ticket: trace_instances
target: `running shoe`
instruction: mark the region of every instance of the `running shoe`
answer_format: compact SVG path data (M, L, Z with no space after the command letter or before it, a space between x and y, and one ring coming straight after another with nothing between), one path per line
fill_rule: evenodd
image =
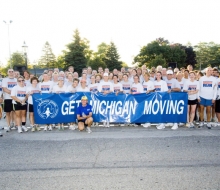
M24 132L27 132L29 130L25 127L27 126L23 126L21 127Z
M173 127L170 129L175 130L179 129L178 128L178 127L177 123L174 123Z
M4 129L7 133L8 132L10 131L10 127L6 127L8 126L4 127Z
M18 133L22 133L22 129L21 126L18 126Z

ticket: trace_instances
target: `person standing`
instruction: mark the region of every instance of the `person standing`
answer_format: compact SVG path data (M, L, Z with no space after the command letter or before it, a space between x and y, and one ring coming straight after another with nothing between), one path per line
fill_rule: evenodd
M211 122L210 124L211 118L211 108L216 99L217 91L217 82L215 77L211 76L212 72L212 68L211 67L207 67L209 68L206 68L206 75L200 78L199 81L199 95L198 100L200 104L200 117L201 121L199 125L199 127L202 127L204 124L204 109L206 106L207 124L207 128L210 129L211 129Z
M30 80L31 85L27 87L28 100L29 112L29 116L31 128L32 132L36 131L34 130L40 131L40 127L38 126L36 126L34 119L34 113L33 104L33 100L32 95L35 93L40 93L40 89L38 85L39 81L38 78L34 77Z
M100 92L104 94L105 95L106 95L113 92L113 87L112 82L109 82L108 79L108 73L104 73L103 76L103 81L99 83L98 90ZM103 124L105 127L110 127L109 122L109 118L107 115L106 119Z
M50 93L52 92L53 82L49 80L49 77L47 73L44 73L43 75L43 79L41 83L39 83L39 86L41 93ZM48 128L50 132L51 130L52 132L52 125L47 123L44 128L44 131L47 131Z
M17 80L18 85L14 86L11 91L11 98L13 99L12 103L13 103L16 116L16 124L18 127L18 133L22 133L22 130L26 132L28 131L28 130L25 125L26 125L26 116L27 106L26 101L28 98L27 94L26 93L26 87L24 83L25 81L23 77L21 76L19 76Z
M11 95L11 91L13 87L17 85L17 80L18 79L14 78L14 71L13 69L9 69L7 73L8 73L8 77L3 79L2 84L3 93L4 99L4 112L6 113L6 117L7 125L9 126L4 126L5 131L8 132L10 131L10 122L14 114L13 111L13 105Z
M185 82L183 90L188 93L188 109L187 122L186 126L190 128L193 128L194 126L193 122L195 115L196 108L197 106L197 102L199 87L199 82L195 80L196 76L195 72L191 71L189 74L189 76L190 80L188 80Z
M166 84L166 82L162 80L162 73L159 71L157 71L156 76L156 81L154 83L155 92L168 92L167 82ZM155 127L158 129L164 129L165 127L164 123L160 123Z

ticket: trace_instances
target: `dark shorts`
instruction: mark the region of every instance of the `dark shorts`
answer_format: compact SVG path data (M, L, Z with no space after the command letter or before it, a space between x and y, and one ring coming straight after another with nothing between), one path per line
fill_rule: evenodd
M220 99L218 100L216 100L215 112L220 113Z
M12 101L12 99L7 99L5 100L4 101L4 112L9 112L14 111Z
M23 110L27 110L27 104L24 105L20 104L14 104L14 110L16 111Z
M29 104L29 112L34 112L33 105L34 104Z
M84 126L87 127L89 125L85 124L85 121L87 120L78 120L78 124L80 122L84 123Z
M195 100L188 100L188 105L197 105L198 102L196 98Z

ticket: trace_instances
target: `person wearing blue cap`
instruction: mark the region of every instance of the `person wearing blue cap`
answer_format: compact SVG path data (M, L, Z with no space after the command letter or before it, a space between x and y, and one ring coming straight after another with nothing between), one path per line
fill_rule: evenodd
M88 98L86 96L82 96L81 101L81 103L77 109L77 113L78 127L80 131L84 130L86 126L87 129L86 129L88 133L89 133L93 132L91 130L91 126L93 122L92 113L92 107L89 103L88 105Z

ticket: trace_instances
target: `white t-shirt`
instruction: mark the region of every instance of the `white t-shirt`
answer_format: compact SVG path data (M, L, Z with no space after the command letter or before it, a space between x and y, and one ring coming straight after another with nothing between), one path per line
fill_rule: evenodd
M90 92L88 87L83 88L80 86L78 86L76 90L78 92Z
M35 93L40 93L40 89L38 85L37 85L35 89L32 85L27 87L26 88L26 93L29 94L30 92ZM28 98L28 104L33 104L33 99L31 93Z
M208 77L206 76L202 76L199 81L199 85L200 85L199 89L199 93L198 95L203 98L205 99L212 100L212 99L214 100L216 99L217 91L217 83L216 78L212 76Z
M165 81L161 80L158 82L157 80L153 82L155 83L154 84L155 92L164 92L168 91L167 83Z
M75 88L71 85L70 85L68 86L67 86L66 90L67 94L68 92L75 93L77 88Z
M21 87L18 85L17 85L13 87L11 91L11 96L15 96L16 97L20 100L21 100L21 101L25 99L26 95L26 86L22 87ZM17 103L13 100L12 103L15 104Z
M88 87L90 91L91 92L96 93L98 90L99 83L94 83L96 84L90 84Z
M131 86L132 86L131 82L127 81L129 82L121 81L122 87L124 93L129 94L131 93Z
M192 91L190 90L196 91L194 90L199 90L199 82L195 80L193 82L189 80L187 80L184 84L183 90L188 91ZM188 94L188 100L194 100L198 98L198 93L194 94Z
M56 85L54 86L53 87L52 92L55 93L65 93L66 91L66 87L67 89L66 85L64 85L61 87L58 86L60 85Z
M113 91L114 93L122 91L121 92L123 91L122 86L122 84L118 82L117 84L113 83L112 86L113 84Z
M169 80L167 79L166 81L168 89L169 90L174 89L172 88L177 88L181 89L181 88L177 80L173 78Z
M30 79L24 81L26 87L30 86L31 85L30 80Z
M143 87L141 83L133 83L131 89L131 94L136 94L143 93L144 92Z
M43 82L39 83L39 86L41 93L48 93L52 92L53 84L55 84L51 81L47 81L49 82Z
M179 84L181 88L181 92L182 90L183 92L184 82L183 80L179 81L177 79L177 81Z
M99 83L98 90L100 92L109 91L113 92L113 86L112 82L107 82L103 81Z
M2 87L4 87L8 89L8 90L12 90L13 87L17 85L17 79L15 78L4 78L2 82ZM5 99L12 99L10 94L9 94L5 92L3 92L4 98Z
M64 83L66 84L64 85L68 86L73 84L73 82L72 81L68 81Z
M147 92L149 90L154 90L154 83L153 82L149 80L148 82L144 82L143 84L143 88L144 92Z

